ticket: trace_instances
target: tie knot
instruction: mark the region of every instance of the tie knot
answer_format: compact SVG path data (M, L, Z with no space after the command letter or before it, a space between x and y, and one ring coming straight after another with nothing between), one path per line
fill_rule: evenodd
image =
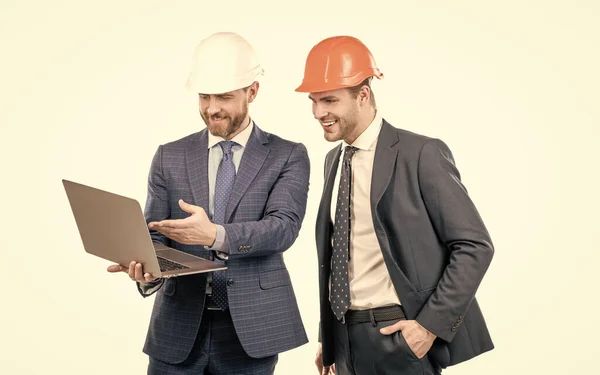
M347 146L345 147L344 158L344 162L349 163L351 159L354 154L354 153L359 149L353 146Z
M224 141L219 142L219 144L222 149L224 155L228 155L231 154L231 150L234 144L236 144L235 142L231 141L224 140Z

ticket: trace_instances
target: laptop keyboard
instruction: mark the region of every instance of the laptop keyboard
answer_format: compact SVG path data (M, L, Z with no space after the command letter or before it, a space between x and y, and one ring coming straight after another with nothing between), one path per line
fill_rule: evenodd
M176 270L186 269L191 268L186 266L159 256L157 256L161 272Z

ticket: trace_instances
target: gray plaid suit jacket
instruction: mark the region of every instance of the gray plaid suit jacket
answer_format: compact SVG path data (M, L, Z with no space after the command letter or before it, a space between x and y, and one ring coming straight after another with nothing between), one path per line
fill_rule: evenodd
M230 312L238 337L247 354L252 357L265 357L295 348L308 342L289 274L282 255L295 241L304 218L309 184L310 164L305 146L262 131L255 125L242 157L226 215L225 228L227 235L229 257L227 264L226 278L234 283L228 289ZM145 216L147 223L170 218L179 219L189 216L178 205L179 199L204 208L208 212L209 193L208 178L208 133L206 129L178 140L159 146L153 159L150 172ZM150 356L169 363L179 363L186 359L195 341L203 314L207 274L201 274L167 279L160 279L143 351ZM151 231L152 240L207 259L211 253L204 246L179 244L155 231ZM137 284L143 297L148 297Z

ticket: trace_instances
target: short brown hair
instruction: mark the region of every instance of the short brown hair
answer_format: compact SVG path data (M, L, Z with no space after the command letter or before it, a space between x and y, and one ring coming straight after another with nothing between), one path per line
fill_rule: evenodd
M373 106L376 106L375 96L371 87L371 81L373 77L371 76L372 77L368 77L359 84L355 86L351 87L348 87L347 89L353 97L353 99L357 97L363 85L364 86L368 86L370 90L370 98L372 102Z

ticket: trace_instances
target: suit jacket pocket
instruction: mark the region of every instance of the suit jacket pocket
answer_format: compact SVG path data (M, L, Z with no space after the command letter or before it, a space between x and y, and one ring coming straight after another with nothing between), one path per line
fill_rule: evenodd
M432 359L443 369L449 366L450 360L450 355L448 345L437 337L433 344L428 353L431 359Z
M259 273L259 280L261 289L270 289L283 286L289 285L291 282L289 274L287 268L282 268L278 269L265 271Z
M450 359L449 349L447 343L440 339L441 338L436 338L433 344L428 353L431 359L433 359L440 367L444 369L449 365ZM419 303L424 305L427 301L436 290L437 286L428 288L418 292Z

